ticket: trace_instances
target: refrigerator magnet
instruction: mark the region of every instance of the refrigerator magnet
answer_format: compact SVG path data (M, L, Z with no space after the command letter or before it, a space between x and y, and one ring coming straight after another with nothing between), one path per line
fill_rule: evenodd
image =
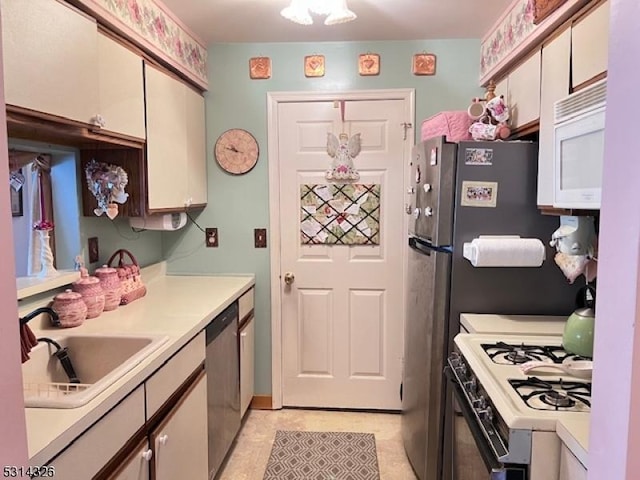
M493 149L477 148L467 148L465 151L465 165L492 165Z
M497 182L462 181L462 193L461 206L478 207L496 207L498 184Z

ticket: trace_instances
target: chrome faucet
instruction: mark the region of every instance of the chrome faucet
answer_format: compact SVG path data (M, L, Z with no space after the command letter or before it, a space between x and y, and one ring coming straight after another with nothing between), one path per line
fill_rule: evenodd
M19 318L20 325L23 325L27 323L35 317L41 314L45 313L49 314L52 326L56 327L60 326L59 316L52 308L48 307L41 307L31 312L23 317Z

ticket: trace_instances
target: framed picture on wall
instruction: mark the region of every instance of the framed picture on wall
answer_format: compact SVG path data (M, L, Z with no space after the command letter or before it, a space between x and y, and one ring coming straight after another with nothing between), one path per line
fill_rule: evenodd
M11 185L9 186L10 194L11 211L13 217L23 216L23 188L15 189ZM18 174L22 175L22 169L18 170Z

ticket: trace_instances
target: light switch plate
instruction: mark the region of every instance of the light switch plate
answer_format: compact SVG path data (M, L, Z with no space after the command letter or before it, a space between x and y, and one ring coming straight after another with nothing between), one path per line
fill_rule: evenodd
M267 246L267 230L263 228L257 228L259 229L254 229L254 242L255 248L266 248Z
M205 241L206 247L218 247L219 245L218 229L216 228L206 228L205 231L205 236L206 234Z

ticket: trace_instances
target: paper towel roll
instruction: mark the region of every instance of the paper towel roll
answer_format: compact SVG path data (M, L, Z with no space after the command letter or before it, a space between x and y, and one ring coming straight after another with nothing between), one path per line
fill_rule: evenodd
M495 238L485 237L476 239L469 243L465 243L463 253L464 257L468 259L474 267L537 267L541 266L545 258L545 248L543 243L539 239L531 238Z

